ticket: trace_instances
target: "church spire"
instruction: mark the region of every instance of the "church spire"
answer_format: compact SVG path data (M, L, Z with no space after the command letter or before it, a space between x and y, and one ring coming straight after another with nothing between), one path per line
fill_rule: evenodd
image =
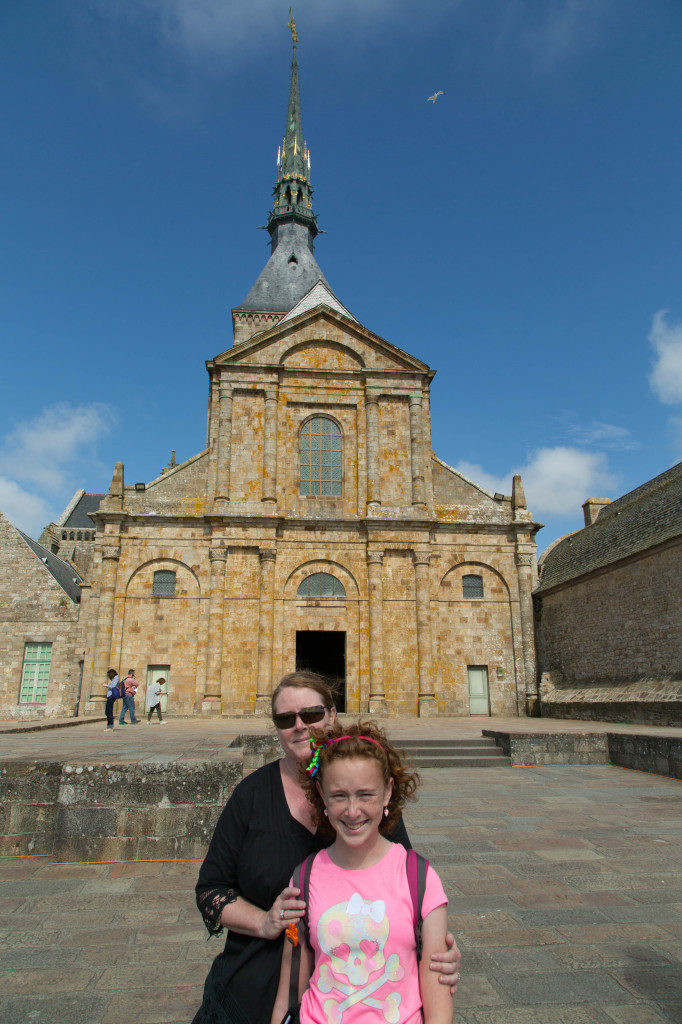
M277 179L274 189L274 207L269 216L267 227L273 242L273 251L277 244L277 229L280 224L293 221L304 224L310 232L310 245L318 232L316 218L312 208L312 190L310 184L310 157L307 145L303 138L298 77L297 49L298 37L290 8L288 25L292 35L293 51L288 106L284 140L282 146L278 147L277 164Z

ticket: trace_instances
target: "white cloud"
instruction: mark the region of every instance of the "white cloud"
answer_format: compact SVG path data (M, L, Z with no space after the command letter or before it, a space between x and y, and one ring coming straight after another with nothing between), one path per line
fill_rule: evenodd
M570 434L577 443L586 445L597 444L616 450L636 450L641 447L639 443L633 440L628 429L612 424L595 421L587 426L571 428Z
M114 418L113 410L101 403L73 407L64 402L44 409L38 417L19 423L4 440L1 455L3 470L7 477L27 483L33 487L51 492L58 491L67 483L74 464L85 457L94 458L94 444L109 431Z
M666 404L674 404L682 402L682 323L669 326L666 320L667 309L657 311L653 318L652 327L648 339L654 349L655 361L649 380L653 392L660 401Z
M91 8L99 16L118 23L128 32L133 26L153 36L170 48L190 58L241 57L262 49L263 43L287 34L288 7L279 0L123 0L102 4L100 0L91 0ZM317 0L298 0L293 11L301 41L310 43L320 30L342 21L364 24L395 18L400 9L410 11L408 0L346 0L342 3L321 3Z
M534 71L541 73L550 72L570 58L592 47L600 38L604 22L614 10L613 0L545 0L541 5L516 5L513 9L519 18L532 18L532 23L518 27L518 34L522 48L530 55Z
M48 504L43 498L24 489L14 481L0 475L0 509L14 525L34 538L40 535L43 528L51 519L50 510Z
M566 515L571 515L579 512L584 501L589 497L602 497L617 486L617 479L608 469L607 456L600 452L590 452L571 447L560 446L553 448L542 448L534 452L527 464L521 471L529 507L533 512Z
M529 509L535 515L577 515L587 497L603 497L617 486L617 478L609 471L605 453L589 452L573 447L559 446L552 448L541 448L532 453L524 466L514 468L507 475L498 477L488 473L479 466L464 462L458 463L457 470L493 493L511 494L512 476L517 473L521 474Z

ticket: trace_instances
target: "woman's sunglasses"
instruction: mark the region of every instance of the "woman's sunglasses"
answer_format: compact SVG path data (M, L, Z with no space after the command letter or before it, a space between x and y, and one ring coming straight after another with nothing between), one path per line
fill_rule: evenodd
M320 721L324 718L326 712L331 707L319 705L305 708L297 712L276 713L272 716L275 726L279 729L288 729L295 725L298 716L305 725L310 725Z

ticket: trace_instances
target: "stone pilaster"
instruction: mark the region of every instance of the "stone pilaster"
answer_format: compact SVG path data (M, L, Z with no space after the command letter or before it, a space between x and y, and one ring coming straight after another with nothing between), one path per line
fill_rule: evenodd
M387 710L383 676L383 553L376 551L367 552L369 592L369 650L370 682L368 712L372 714L385 714Z
M277 423L278 393L276 389L268 389L265 394L264 441L264 446L262 480L262 501L274 505L276 504L277 449Z
M366 445L367 457L367 506L381 505L380 490L379 461L379 434L378 395L368 391L365 396L367 439Z
M224 619L224 595L227 548L214 547L209 549L210 569L209 593L208 632L206 658L206 669L205 690L202 703L202 713L220 714L222 709L222 694L221 687Z
M102 547L97 620L93 672L88 700L104 703L106 699L106 675L111 665L112 652L111 654L114 615L117 569L120 556L120 541L112 538Z
M426 507L423 456L422 400L420 395L410 395L409 402L412 484L412 505Z
M413 558L415 569L417 640L419 667L418 713L420 717L428 717L437 715L433 677L430 605L430 551L413 551Z
M221 386L220 390L219 411L219 418L216 443L217 450L216 455L216 490L214 504L219 508L229 503L230 481L230 468L231 450L233 393L230 387Z
M270 716L271 710L272 674L274 630L274 594L276 549L260 549L261 575L259 609L258 670L255 715Z
M523 656L525 695L525 710L527 715L536 716L540 714L536 668L534 627L532 593L533 581L533 553L523 550L524 546L518 539L515 557L519 590Z

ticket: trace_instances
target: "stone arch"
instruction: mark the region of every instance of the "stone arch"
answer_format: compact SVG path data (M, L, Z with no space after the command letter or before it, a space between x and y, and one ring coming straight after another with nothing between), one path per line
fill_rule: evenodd
M361 355L348 346L334 341L320 338L301 342L284 351L280 358L280 364L304 368L315 369L357 370L364 369L365 362Z
M169 666L168 709L171 714L191 714L194 706L198 660L201 656L199 639L205 617L200 582L195 571L180 559L169 554L160 554L134 568L128 578L122 600L119 663L136 666L138 676L141 680L140 704L144 698L148 666ZM176 572L176 589L173 597L152 596L154 571L166 569Z
M282 661L283 671L291 670L296 663L298 633L345 633L345 686L337 685L337 694L343 693L346 712L360 713L360 635L361 607L360 592L356 578L350 570L334 559L314 558L298 564L291 572L284 583L282 599L279 604ZM331 575L341 583L345 590L345 598L297 597L298 587L305 578L320 572Z
M498 581L504 590L507 600L511 597L510 587L502 573L489 563L475 560L463 560L450 567L444 574L439 584L438 600L458 600L454 592L449 598L442 591L447 588L448 582L452 586L455 580L459 579L468 574L479 574L483 576L484 584L484 596L483 601L487 599L487 589L485 585L485 581L488 574ZM459 590L459 600L468 600L462 597L460 585Z
M358 584L353 574L340 563L325 559L313 559L301 564L291 572L284 585L283 592L284 600L295 600L299 601L308 599L297 597L298 588L303 580L308 576L321 572L330 574L339 580L345 591L346 595L345 599L337 599L332 600L358 600L360 595ZM320 599L312 598L311 601Z
M438 654L440 698L457 714L469 714L468 666L487 667L491 715L515 715L517 710L516 693L516 664L514 618L512 604L512 589L501 571L489 563L467 559L450 566L441 578L437 592L435 641ZM465 598L462 591L462 578L470 573L483 577L483 598Z
M162 569L168 569L176 572L176 596L201 597L201 585L196 573L185 563L177 558L159 556L146 562L142 563L134 569L128 578L125 589L125 596L152 596L153 572ZM186 586L184 595L179 595L177 586L182 580ZM148 594L146 592L148 583Z

